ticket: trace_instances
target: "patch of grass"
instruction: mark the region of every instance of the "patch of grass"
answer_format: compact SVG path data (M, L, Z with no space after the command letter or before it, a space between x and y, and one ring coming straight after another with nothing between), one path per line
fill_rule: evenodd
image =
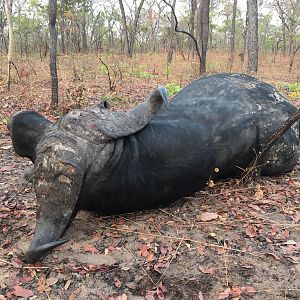
M7 125L9 120L9 117L4 115L2 115L4 116L0 115L2 120L2 124Z
M101 97L101 101L116 102L114 101L121 102L126 101L126 98L125 97L115 93L114 94L110 94L102 95Z
M169 84L165 84L167 85L165 86L168 93L168 96L171 97L172 97L180 91L181 89L180 85L179 85L175 83L167 83Z
M277 84L280 89L281 89L288 94L288 97L292 100L296 100L300 98L300 83L295 83L281 82Z

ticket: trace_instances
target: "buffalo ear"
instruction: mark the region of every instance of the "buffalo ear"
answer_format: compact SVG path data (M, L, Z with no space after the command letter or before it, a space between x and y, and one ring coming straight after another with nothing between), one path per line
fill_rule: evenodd
M30 159L34 162L36 154L35 152L37 145L43 137L45 132L53 123L45 118L41 115L33 111L23 111L18 113L11 117L9 121L7 126L10 132L14 148L16 153L22 157L26 157Z
M163 102L168 109L168 101L167 92L164 87L158 87L149 97L146 101L138 105L133 109L127 112L114 112L107 115L107 118L101 120L101 124L99 126L104 135L109 139L113 139L130 135L139 131L145 127L153 118L159 110Z

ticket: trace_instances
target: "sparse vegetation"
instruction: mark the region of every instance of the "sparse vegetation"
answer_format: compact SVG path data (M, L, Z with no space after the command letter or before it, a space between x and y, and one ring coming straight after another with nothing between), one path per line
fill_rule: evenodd
M181 89L180 85L179 85L175 83L167 83L169 84L165 84L167 85L165 86L168 93L168 96L171 97L172 97L181 90Z

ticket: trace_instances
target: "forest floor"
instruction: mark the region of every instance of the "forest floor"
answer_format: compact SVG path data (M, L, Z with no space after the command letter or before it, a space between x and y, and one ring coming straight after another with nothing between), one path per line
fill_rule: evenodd
M104 57L116 79L116 92L109 92L107 76L96 55L64 56L59 57L60 98L62 102L58 111L49 110L50 96L50 87L47 62L36 59L20 59L16 62L20 77L14 76L11 92L7 92L4 83L5 66L0 56L0 267L0 300L21 297L31 299L88 299L119 300L184 299L213 300L217 299L290 300L300 299L300 162L294 172L276 177L267 177L242 185L235 179L220 182L178 202L171 207L157 210L110 217L105 217L83 212L79 213L65 234L69 242L55 249L41 262L34 265L27 265L22 261L24 252L28 247L34 230L36 201L31 185L23 177L26 168L30 167L30 162L15 155L6 127L8 116L22 109L36 110L54 121L62 113L73 107L98 103L102 100L108 100L114 109L126 109L141 101L158 85L173 83L182 86L196 78L196 67L194 62L178 54L170 68L166 68L164 55L158 56L139 56L131 60L118 56L108 55ZM300 58L296 59L293 72L288 72L287 61L282 57L277 57L277 63L272 63L273 56L266 56L262 61L258 77L281 88L286 88L286 83L295 84L300 78ZM216 53L207 61L215 61L207 67L210 73L226 70L226 54ZM296 106L300 107L300 96L293 91L281 90L289 94ZM233 71L243 71L238 63Z

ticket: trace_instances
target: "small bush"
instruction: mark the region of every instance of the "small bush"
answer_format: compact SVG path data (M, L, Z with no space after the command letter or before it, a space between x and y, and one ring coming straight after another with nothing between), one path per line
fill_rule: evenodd
M165 84L167 85L165 86L168 93L168 96L171 97L172 97L180 91L181 89L180 85L179 85L175 83L167 83L169 84Z
M278 87L286 93L287 93L288 97L292 100L296 100L300 98L300 83L293 83L281 82L283 83L278 83Z

